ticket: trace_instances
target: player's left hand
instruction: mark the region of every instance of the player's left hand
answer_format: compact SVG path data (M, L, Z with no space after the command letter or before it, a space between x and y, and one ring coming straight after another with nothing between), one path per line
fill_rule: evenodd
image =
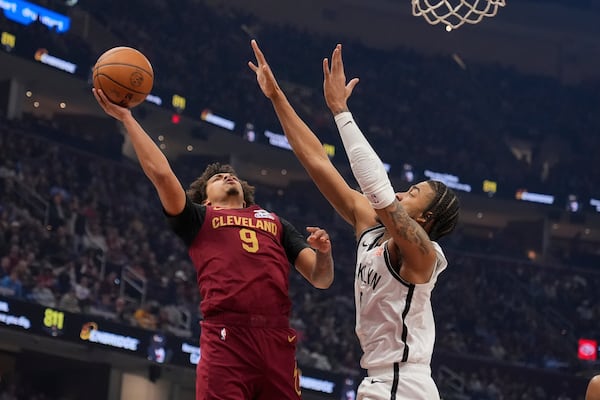
M347 100L351 95L354 88L359 82L359 78L354 78L346 83L346 77L342 57L342 46L338 43L333 52L331 58L331 68L327 57L323 61L323 65L324 81L323 86L325 99L328 107L334 115L347 110Z
M329 234L325 230L318 227L307 227L306 230L311 234L307 239L308 244L314 249L322 253L326 253L331 251L331 243L329 238Z
M266 97L272 100L277 93L282 93L272 71L269 66L264 55L255 40L251 40L251 46L254 52L257 64L255 64L251 61L247 62L250 69L256 73L257 82Z

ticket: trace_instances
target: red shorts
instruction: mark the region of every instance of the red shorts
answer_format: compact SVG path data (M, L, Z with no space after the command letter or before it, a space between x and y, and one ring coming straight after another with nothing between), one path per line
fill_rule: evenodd
M287 317L271 317L231 314L205 319L201 324L201 335L200 339L201 357L197 367L196 390L196 400L301 400L298 371L295 358L296 346L296 331L289 327Z

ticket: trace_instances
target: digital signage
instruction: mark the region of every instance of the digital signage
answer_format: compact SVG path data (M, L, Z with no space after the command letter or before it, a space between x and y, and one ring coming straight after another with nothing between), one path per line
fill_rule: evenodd
M597 360L598 354L598 342L592 339L580 338L578 344L578 358L582 360L593 361Z
M71 313L53 308L6 297L0 296L0 326L78 344L85 344L136 356L157 364L168 364L191 368L195 368L201 358L201 349L196 339L179 337L163 333L120 324L106 320L102 317ZM332 373L308 368L300 368L300 389L324 394L336 399L347 389L345 383L348 379Z
M29 25L34 22L38 21L49 28L60 33L67 32L70 28L70 18L64 15L41 6L22 0L0 0L0 8L3 12L6 18L23 25Z

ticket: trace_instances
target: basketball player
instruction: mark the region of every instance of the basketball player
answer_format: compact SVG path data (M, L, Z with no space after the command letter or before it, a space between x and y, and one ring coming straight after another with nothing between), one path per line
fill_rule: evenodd
M442 250L435 240L451 232L457 223L459 209L458 200L453 191L439 181L424 181L412 186L406 192L394 193L382 163L362 134L350 114L346 103L359 79L353 79L347 85L341 55L341 46L337 46L333 53L331 70L327 59L323 60L325 98L337 124L355 176L364 194L351 189L330 161L317 137L295 112L277 82L256 42L251 42L257 63L249 63L265 96L270 99L291 147L322 193L342 217L353 226L358 241L355 280L356 330L363 352L360 365L369 372L358 388L358 399L380 400L399 399L439 399L437 388L431 376L430 364L435 338L435 329L430 297L438 276L448 265Z
M197 400L254 400L301 399L299 378L295 360L296 332L288 326L291 303L288 295L289 269L290 262L315 287L325 289L333 282L333 264L330 241L327 232L317 227L306 228L310 234L306 241L290 223L254 203L254 187L239 179L230 165L210 164L204 172L190 187L186 193L169 165L167 158L134 118L129 109L110 103L102 91L93 90L95 97L105 112L123 123L131 140L143 170L155 187L173 231L182 238L189 248L189 254L196 268L203 316L201 335L202 356L197 368L196 395Z
M590 381L587 388L585 400L600 400L600 375L595 375Z

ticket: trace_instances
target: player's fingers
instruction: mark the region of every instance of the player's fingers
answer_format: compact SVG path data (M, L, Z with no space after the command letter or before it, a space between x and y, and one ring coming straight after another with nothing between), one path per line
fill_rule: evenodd
M310 246L316 249L325 250L331 245L330 240L327 238L315 238L311 235L308 239L307 241Z
M107 100L105 96L102 91L102 90L97 89L93 89L93 93L97 101L103 109L107 109L106 108L107 103L106 102Z
M310 234L308 240L317 240L318 238L318 234L317 234L320 229L321 228L315 227L307 227L306 229Z
M339 68L340 66L343 70L343 64L342 49L342 45L340 44L339 43L336 47L338 51L338 58Z
M324 58L322 63L323 67L323 73L325 78L327 79L330 74L329 61L327 58Z
M329 235L328 234L324 229L318 228L312 232L311 233L311 237L315 239L316 240L324 241L329 239Z
M337 44L334 49L332 53L331 60L331 65L332 69L336 67L336 64L338 59L340 55L340 44Z
M347 90L349 91L347 95L351 95L354 89L359 82L359 78L353 78L346 86Z
M109 99L103 91L104 90L98 90L98 93L100 97L102 100L103 105L108 106L110 103Z
M344 73L344 69L342 59L342 55L341 44L337 44L335 51L334 49L335 55L335 60L332 60L332 70L335 69L335 72L339 74L343 74Z
M251 45L259 65L260 66L261 64L266 63L266 59L264 55L258 45L255 39L251 40Z
M332 51L332 53L330 58L332 65L333 63L333 57L335 53L335 51L337 47L337 45Z
M258 68L251 60L250 62L249 60L248 65L252 71L257 72Z
M101 100L98 94L96 89L94 88L92 88L92 92L96 100L97 100L100 104Z
M331 59L331 74L335 74L339 72L339 51L338 45L334 50Z
M312 240L312 245L313 247L318 249L321 251L325 251L329 249L331 245L329 238L325 237L319 237L321 238L316 238L313 242Z

